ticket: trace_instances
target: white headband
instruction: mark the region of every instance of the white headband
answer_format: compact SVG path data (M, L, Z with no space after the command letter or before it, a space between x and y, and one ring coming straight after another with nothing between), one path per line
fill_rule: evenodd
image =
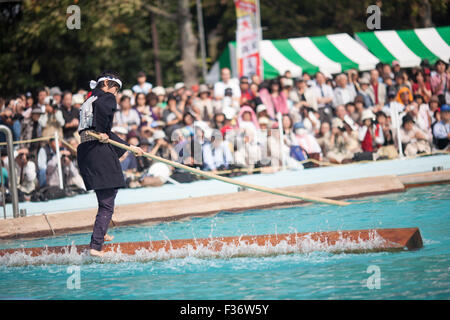
M98 81L92 80L90 82L90 88L93 89L97 86L98 83L105 80L109 80L115 82L119 84L120 88L122 88L122 84L121 80L120 80L116 78L110 77L102 77L97 80Z

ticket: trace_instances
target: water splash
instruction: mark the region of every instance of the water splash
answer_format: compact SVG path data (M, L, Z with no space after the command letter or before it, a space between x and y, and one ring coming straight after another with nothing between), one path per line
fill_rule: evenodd
M221 248L217 250L217 240L211 241L205 246L197 242L195 247L190 244L178 249L173 249L171 245L169 250L164 249L156 250L144 248L137 250L134 255L130 255L122 253L119 245L116 252L108 252L101 258L95 257L91 257L87 251L78 252L76 246L73 244L64 248L63 253L53 253L47 250L38 256L31 256L20 250L0 257L0 265L7 266L62 264L78 265L82 264L101 263L143 262L174 259L183 259L191 257L202 259L210 259L215 258L228 259L238 257L255 257L294 254L306 254L317 251L336 253L345 253L364 252L376 250L386 245L386 240L380 236L376 231L371 231L368 240L351 240L344 238L341 233L338 240L334 244L330 245L325 242L314 240L310 234L295 237L295 243L289 243L283 240L274 245L267 241L264 245L259 245L255 243L249 243L239 238L238 245L220 242Z

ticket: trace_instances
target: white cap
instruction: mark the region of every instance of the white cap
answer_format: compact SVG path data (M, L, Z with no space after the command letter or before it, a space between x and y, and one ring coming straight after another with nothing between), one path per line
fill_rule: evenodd
M165 90L162 86L159 86L155 87L152 91L155 95L159 96L161 95L165 95L166 91Z
M185 87L185 86L183 82L179 82L175 84L174 89L177 90L178 90Z
M228 120L232 120L236 114L236 112L233 108L229 107L224 107L222 111L225 116L226 119Z
M165 138L166 137L166 133L165 135L164 131L160 130L156 130L155 132L154 130L153 136L152 136L154 140L161 139L161 138Z
M126 135L128 134L128 130L126 128L118 126L116 126L111 129L111 132L118 134L122 134Z
M82 94L74 94L72 97L72 105L77 104L83 104L84 100L84 98Z
M256 112L259 113L268 109L267 108L264 104L259 104L256 109Z
M199 128L203 131L205 138L209 139L211 135L212 131L211 129L206 122L202 121L194 121L193 126Z
M371 110L369 109L367 109L363 111L361 121L363 121L367 119L375 120L375 116Z
M125 96L127 96L131 98L133 97L133 93L132 90L128 89L126 89L122 91L122 94Z

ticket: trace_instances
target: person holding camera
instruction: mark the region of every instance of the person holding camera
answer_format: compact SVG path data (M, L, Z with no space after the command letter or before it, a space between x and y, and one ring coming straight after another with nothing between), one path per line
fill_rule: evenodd
M24 148L15 151L15 161L16 173L18 180L18 185L19 197L20 201L29 201L33 192L35 191L38 185L37 179L36 166L34 162L29 160L29 154L28 149Z
M375 124L375 116L370 109L363 110L362 119L362 125L359 129L358 134L358 138L361 143L361 147L364 152L375 152L378 148L384 144L384 138L383 129L380 124Z
M70 186L74 187L77 189L85 189L84 184L78 170L72 160L70 151L66 150L60 150L62 172L64 189L66 189ZM60 187L59 180L58 163L58 159L55 153L52 158L48 161L46 171L46 176L47 186L54 187Z
M43 136L53 136L55 132L58 132L59 137L63 137L63 129L65 122L62 112L56 104L54 104L53 98L48 96L45 90L42 89L38 91L38 102L37 107L41 108L43 112L39 120L40 125L43 128L42 133Z

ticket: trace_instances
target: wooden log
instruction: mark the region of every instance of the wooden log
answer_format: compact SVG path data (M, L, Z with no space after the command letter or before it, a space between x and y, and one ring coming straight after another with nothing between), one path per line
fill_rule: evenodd
M118 252L128 255L134 255L136 251L144 249L154 253L164 251L170 254L174 250L179 250L175 257L179 258L187 255L194 250L201 248L207 248L210 252L216 252L220 255L225 246L238 248L248 246L259 247L260 249L269 248L282 244L286 244L283 250L273 251L268 250L266 254L284 254L288 253L318 251L329 251L335 253L361 253L387 251L393 252L398 251L419 249L423 246L422 239L418 228L396 228L394 229L378 229L334 231L303 233L277 234L233 237L223 237L196 239L186 239L115 243L105 244L102 250L106 252ZM75 250L78 254L89 251L89 245L80 245L72 247L66 246L7 249L0 249L0 257L20 252L30 256L37 256L47 254L62 254L68 252L68 249ZM264 250L258 250L262 255L265 255Z

